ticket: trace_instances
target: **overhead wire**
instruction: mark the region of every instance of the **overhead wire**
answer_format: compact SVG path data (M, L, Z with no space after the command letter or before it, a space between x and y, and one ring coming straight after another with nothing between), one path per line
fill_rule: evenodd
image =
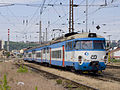
M6 17L0 13L0 17L1 16L5 19L11 24L14 26L16 25L10 22L12 21L8 20L10 19Z
M32 20L39 10L41 6L41 3L34 13L29 22L30 23L31 23L27 29L27 25L26 28L25 27L24 32L26 29L30 30L28 29L33 27L32 26L36 25L34 23L39 20L38 19L39 16L37 16L35 20L34 20L32 24L31 22ZM51 1L53 0L50 0L49 4Z

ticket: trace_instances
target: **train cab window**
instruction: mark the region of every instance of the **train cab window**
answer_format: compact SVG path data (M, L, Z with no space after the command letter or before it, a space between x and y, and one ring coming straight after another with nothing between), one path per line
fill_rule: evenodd
M103 41L93 41L94 49L105 49L105 42Z
M81 41L76 41L74 47L76 50L82 49L81 48Z
M93 49L92 42L93 41L81 41L81 49Z

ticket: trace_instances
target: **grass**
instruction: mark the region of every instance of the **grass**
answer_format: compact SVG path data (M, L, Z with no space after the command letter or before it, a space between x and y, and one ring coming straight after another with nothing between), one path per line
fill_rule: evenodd
M37 86L36 85L35 90L38 90Z
M2 90L11 90L10 86L8 86L7 77L5 74L4 77L3 81L1 81L2 85L1 83L0 88Z
M56 80L57 84L62 84L62 80L60 79L58 79Z
M28 72L28 68L24 66L21 65L17 71L17 72L22 73Z
M109 61L114 62L120 62L120 59L112 59Z
M74 85L69 84L65 87L70 88L74 87L72 86Z

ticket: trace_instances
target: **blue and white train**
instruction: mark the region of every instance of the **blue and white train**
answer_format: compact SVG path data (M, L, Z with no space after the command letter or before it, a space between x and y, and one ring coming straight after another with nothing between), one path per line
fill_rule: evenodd
M95 72L105 70L107 62L108 62L108 55L105 48L105 38L101 36L96 34L97 33L69 33L60 38L55 39L50 42L46 44L41 45L41 46L28 49L24 51L24 60L27 61L33 61L41 63L46 63L50 65L54 65L64 67L70 68L74 68L75 70L86 71L90 71Z

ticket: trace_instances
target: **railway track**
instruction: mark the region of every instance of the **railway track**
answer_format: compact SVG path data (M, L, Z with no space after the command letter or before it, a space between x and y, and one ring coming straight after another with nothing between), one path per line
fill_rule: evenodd
M101 74L85 73L84 75L84 73L80 73L80 75L87 77L93 78L99 80L106 81L107 82L111 82L116 81L120 83L120 78L114 76L108 73L104 72Z
M120 66L108 65L107 64L107 68L114 69L120 69Z
M101 73L103 74L98 75L100 74L96 75L98 74L94 75L90 75L90 73L88 77L91 77L99 80L111 82L116 81L120 83L120 78L113 76L107 73Z
M73 86L72 89L73 89L77 88L82 87L86 88L86 86L88 90L98 90L96 88L98 87L94 88L90 86L92 85L89 85L89 86L79 83L80 81L79 80L77 81L72 79L68 79L64 77L51 73L48 72L40 69L41 68L37 68L40 66L38 62L38 64L33 63L29 63L27 64L23 64L28 67L33 71L39 73L43 76L47 78L48 79L57 79L55 80L60 79L64 81L66 80L72 82ZM75 72L73 73L79 76L83 76L87 78L95 79L96 81L99 80L105 82L112 82L110 83L116 82L120 83L120 78L118 77L116 77L110 73L109 73L105 71L106 72L104 72L101 74L85 74L87 73L83 74L85 73L82 74L78 72ZM56 70L66 72L64 69L57 68ZM48 68L46 66L42 64L41 66ZM71 73L71 71L69 70L66 71ZM67 88L69 87L65 86L63 87ZM54 69L56 68L54 67L53 67ZM113 70L115 70L114 68ZM35 67L36 66L38 67Z
M48 79L60 80L64 81L65 84L66 82L65 87L63 84L64 88L72 90L77 90L75 89L82 90L80 89L87 90L99 90L95 88L81 83L79 82L74 81L70 79L68 79L64 77L57 75L54 74L40 69L40 68L33 66L34 65L22 64L26 66L34 72L36 72L45 77ZM17 64L15 65L19 66L21 65ZM67 85L66 86L66 84L67 84Z

